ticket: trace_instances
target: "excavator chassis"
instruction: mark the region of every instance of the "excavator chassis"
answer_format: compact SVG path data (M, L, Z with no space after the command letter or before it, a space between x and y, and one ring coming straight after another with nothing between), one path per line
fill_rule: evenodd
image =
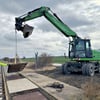
M99 62L82 62L84 61L80 62L76 61L77 62L71 61L69 62L68 62L62 65L62 73L65 74L69 74L73 72L82 72L83 75L92 76L94 76L95 72L99 72L100 74L100 66Z

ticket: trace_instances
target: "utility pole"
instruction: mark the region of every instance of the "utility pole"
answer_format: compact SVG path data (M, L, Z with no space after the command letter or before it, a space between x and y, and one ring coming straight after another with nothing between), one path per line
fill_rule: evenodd
M17 52L17 32L15 28L15 65L17 62L18 55Z
M38 52L36 52L35 55L35 68L39 67L38 66Z

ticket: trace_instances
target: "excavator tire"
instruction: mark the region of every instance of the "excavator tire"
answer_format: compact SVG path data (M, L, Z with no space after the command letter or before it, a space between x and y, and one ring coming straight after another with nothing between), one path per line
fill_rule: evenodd
M62 65L62 72L65 76L65 74L70 74L70 71L68 69L68 65L69 67L68 63L66 63Z
M87 71L86 73L87 68L87 64L84 64L82 67L82 73L83 75L87 75Z
M100 73L100 64L98 68L98 73Z
M86 65L88 66L87 67L86 71L88 76L94 76L95 72L94 65L90 63Z
M62 68L62 74L65 74L64 65L63 63Z

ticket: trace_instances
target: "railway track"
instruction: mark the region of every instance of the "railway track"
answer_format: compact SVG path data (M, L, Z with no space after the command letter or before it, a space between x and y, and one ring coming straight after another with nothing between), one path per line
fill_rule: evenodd
M57 80L52 79L48 77L35 73L31 72L24 73L20 72L22 73L6 73L5 75L5 68L3 67L1 67L1 79L0 77L1 81L0 80L1 84L1 88L0 89L1 93L0 98L1 96L0 100L61 100L59 99L57 98L63 98L62 100L68 100L66 99L71 100L67 98L69 98L74 95L76 95L75 99L78 95L81 94L82 91L80 89L74 88L63 83L65 87L60 93L59 95L59 93L55 88L45 87L46 86L51 83L57 81ZM72 92L72 93L70 96L68 91L66 95L66 92L65 92L67 89L67 92L70 87L70 91L76 91L74 92L76 93ZM77 90L77 94L76 92Z
M21 75L18 73L13 73L11 74L7 74L6 76L7 84L9 92L9 95L11 99L7 99L10 100L48 100L46 96L45 98L45 95L41 93L41 92L38 86L37 86L30 81L25 77Z
M6 72L5 68L6 70L6 66L4 69L4 67L0 67L0 72L1 78L0 79L1 79L0 83L1 81L0 87L1 85L0 91L1 89L0 93L1 91L1 100L11 100L10 95L8 89L6 77L5 72Z
M0 68L0 100L4 99L3 98L2 86L2 79L1 70L1 66Z
M10 74L6 73L6 71L4 67L0 67L0 100L48 100L47 97L44 96L36 85L31 82L26 78L22 76L17 73Z
M0 66L0 100L9 100L9 99L7 99L8 97L6 94L7 93L7 89L6 90L5 71L4 71L4 68ZM7 97L7 98L6 97Z

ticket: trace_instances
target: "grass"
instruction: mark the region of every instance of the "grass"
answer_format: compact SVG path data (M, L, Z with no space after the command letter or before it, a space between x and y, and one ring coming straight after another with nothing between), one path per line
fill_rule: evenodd
M55 56L57 57L53 57L52 60L53 63L61 63L62 64L66 62L67 60L68 62L68 58L66 58L63 56Z
M35 60L35 58L22 58L21 61L24 62L34 62Z
M82 86L82 89L84 92L82 99L76 99L79 100L100 100L100 87L99 83L95 83L93 79L92 79L86 83ZM52 63L64 63L70 59L63 57L65 56L55 56L57 57L53 56L52 59ZM35 60L35 58L26 58L21 60L24 60L22 61L29 62L34 62ZM71 99L74 100L74 99L75 98ZM80 98L80 97L79 96L79 98Z
M96 83L92 80L88 81L90 82L85 83L82 87L82 88L84 92L85 100L100 100L100 87L99 83Z
M62 64L66 62L67 60L68 62L68 58L66 58L63 56L52 56L52 63L61 63ZM35 62L35 58L25 58L20 60L23 60L21 61L28 62Z

